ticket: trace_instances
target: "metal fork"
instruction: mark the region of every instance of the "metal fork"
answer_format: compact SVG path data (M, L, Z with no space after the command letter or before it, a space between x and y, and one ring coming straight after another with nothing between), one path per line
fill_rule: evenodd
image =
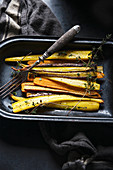
M32 70L33 66L34 67L42 61L42 62L51 55L55 52L59 50L70 41L73 39L76 34L80 31L80 27L79 25L75 25L58 39L45 53L44 51L44 54L40 57L39 58L33 65L26 70L22 71L21 71L8 82L2 86L0 88L0 97L3 98L7 97L10 94L19 87L19 85L27 79L28 72Z

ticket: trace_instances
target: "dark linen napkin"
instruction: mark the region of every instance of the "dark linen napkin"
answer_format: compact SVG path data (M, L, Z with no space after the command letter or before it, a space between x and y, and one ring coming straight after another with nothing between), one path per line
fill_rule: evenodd
M0 6L0 40L3 40L10 37L18 35L42 35L61 36L63 33L62 27L54 15L44 2L40 0L4 0L2 4ZM102 147L96 148L86 136L85 134L81 133L75 133L74 137L70 139L59 142L50 134L51 123L39 122L39 124L40 130L45 141L55 153L61 157L67 156L66 157L66 162L63 162L62 167L63 170L113 170L113 147ZM52 127L54 131L54 133L56 133L54 127ZM47 127L50 126L49 128Z
M62 170L113 170L113 147L103 147L101 146L96 148L92 143L86 136L83 132L75 134L73 138L60 142L53 137L52 136L50 130L52 128L55 128L46 122L39 122L39 126L42 133L42 135L46 142L50 147L53 151L54 150L61 158L65 156L67 157L66 163L65 161L62 166ZM54 131L53 129L51 130ZM58 132L57 134L59 135Z
M51 11L48 7L43 1L39 0L4 0L0 7L0 40L3 40L12 36L19 35L46 35L57 36L61 36L63 32L62 28L59 22Z

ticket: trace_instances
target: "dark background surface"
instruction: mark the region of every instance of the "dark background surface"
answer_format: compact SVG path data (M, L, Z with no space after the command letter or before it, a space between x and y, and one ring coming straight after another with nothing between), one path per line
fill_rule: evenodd
M0 120L0 170L43 170L60 170L61 168L62 162L65 162L65 158L61 157L54 153L44 141L41 134L37 121L14 120L6 119L1 117ZM78 0L80 1L72 0L44 0L48 5L56 16L60 22L62 26L65 31L69 29L72 26L76 24L80 24L82 28L80 34L76 35L79 37L88 38L101 38L105 37L105 35L109 33L113 33L113 4L112 0L96 0L88 1ZM82 132L86 134L86 135L91 141L95 146L100 146L98 145L107 146L113 146L113 135L112 130L113 132L112 124L83 123L69 123L53 122L49 122L51 127L52 135L57 138L59 142L64 140L69 139L78 132Z
M50 8L53 12L60 22L62 26L65 31L67 30L74 25L79 24L81 25L81 32L77 35L78 37L87 38L87 37L94 38L103 38L106 34L111 33L113 33L113 1L111 0L91 0L93 1L85 0L86 1L81 0L77 1L78 0L43 0Z

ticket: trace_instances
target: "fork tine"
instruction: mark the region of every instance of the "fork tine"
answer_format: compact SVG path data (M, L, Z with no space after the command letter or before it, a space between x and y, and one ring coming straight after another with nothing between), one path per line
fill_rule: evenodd
M15 82L21 78L21 76L18 76L14 77L14 78L9 81L11 82L6 83L5 86L3 84L4 88L3 87L1 91L0 92L1 93L2 93L7 89L12 86Z
M2 93L0 94L0 97L4 98L13 91L21 84L21 81L22 81L22 77L19 80L18 79L16 79L17 82L15 84L14 83L9 88L5 88L5 90L3 88ZM18 81L17 80L18 80Z
M18 87L22 84L20 83L18 84L16 85L18 86L16 86L11 90L2 97L2 99L3 99L9 95L12 93L10 92L12 92Z
M18 73L16 76L12 78L12 79L2 86L1 85L0 90L4 88L6 86L10 83L15 79L18 77ZM0 92L1 92L2 91L0 91Z
M24 77L24 80L22 76L19 80L18 82L17 80L16 84L13 84L10 88L3 92L0 96L2 96L2 99L6 97L10 94L12 93L10 92L12 92L20 86L22 82L23 83L26 79ZM4 96L4 94L5 94L5 95Z

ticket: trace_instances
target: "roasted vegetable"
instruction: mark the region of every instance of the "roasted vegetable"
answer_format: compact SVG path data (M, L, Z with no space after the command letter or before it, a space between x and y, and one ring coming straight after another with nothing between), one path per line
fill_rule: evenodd
M92 101L98 103L103 103L103 100L99 99L85 98L72 96L70 95L52 95L48 96L42 96L29 98L20 100L19 101L12 104L13 110L14 113L22 111L28 109L38 106L41 104L45 104L53 102L66 101L79 101L77 102L84 101L88 101L90 103ZM93 111L93 108L92 109Z
M21 83L21 90L26 93L27 98L19 97L11 95L12 99L18 101L12 104L14 114L15 113L28 109L42 105L53 108L64 109L70 110L71 109L85 111L96 111L99 109L99 105L104 102L103 101L98 91L100 88L100 84L97 83L96 80L104 77L103 68L102 66L97 66L92 55L92 51L69 50L64 51L59 51L50 56L50 57L33 68L28 74L27 82ZM17 68L19 67L13 68L16 71L21 71L27 69L42 55L32 55L19 57L7 58L6 57L5 61L20 61L17 65L23 67L19 69ZM25 63L29 64L28 65L21 63L24 61L29 61Z
M42 62L34 67L83 67L84 65L85 64L81 62L77 63L72 61L74 60L45 60L44 63ZM37 61L36 60L34 61L28 61L27 64L31 66L33 64Z
M74 107L74 109L73 110L89 111L97 111L99 108L99 103L94 101L89 101L91 102L87 101L79 101L81 102L77 101L59 101L57 102L44 104L45 107L56 108L60 109L64 109L68 110L73 108ZM11 95L12 99L17 100L15 101L20 101L26 98L20 97L16 97L18 96ZM73 106L77 106L75 107Z
M72 100L76 100L80 101L78 100L87 101L94 101L98 103L103 103L105 102L101 99L88 98L84 97L84 98L70 95L59 95L55 94L54 96L54 94L51 96L57 97L55 96L62 97L67 97L65 98L67 99L63 98L64 101L67 101L69 97L69 101L72 96ZM11 93L11 98L17 101L28 99L29 98L20 97L16 96L12 94ZM44 97L48 97L51 95L47 95ZM38 97L39 97L39 96L38 95Z
M24 97L19 97L12 94L10 96L13 100L18 101L25 99Z
M60 77L65 78L80 79L88 79L86 78L90 75L92 78L96 78L97 77L97 73L92 71L88 72L64 72L66 73L62 72L46 72L32 73L28 73L28 77L27 80L29 81L33 81L35 77Z
M36 70L34 71L39 73L42 72L48 72L52 73L56 72L61 73L76 72L81 72L79 71L83 72L92 70L92 68L90 67L35 67L31 70ZM22 64L23 67L28 67L28 65Z
M24 90L25 85L34 86L34 83L32 82L25 82L21 84L21 90L22 92L26 92L25 88Z
M73 87L80 88L84 88L85 90L87 86L88 90L90 88L87 81L83 80L76 79L62 78L52 77L42 78L36 77L33 82L34 82L34 84L41 86L55 88L59 89L57 88L62 87L66 85L70 86L70 88ZM92 84L94 88L94 90L100 90L100 84L99 84L95 82L91 82L91 86Z
M69 50L67 51L60 51L55 53L48 58L48 59L52 60L50 59L54 60L52 59L56 60L60 59L61 60L75 60L79 58L79 57L83 60L87 60L93 56L89 55L91 52L92 51L79 51ZM22 61L20 60L25 61L34 60L38 60L39 57L43 55L40 54L38 55L33 55L18 57L6 58L5 61L15 62L16 61Z
M67 87L64 87L60 88L59 86L59 89L44 87L39 86L31 85L24 83L23 83L21 87L22 92L27 92L32 91L36 93L37 92L45 92L60 93L69 94L83 96L85 93L85 97L86 96L94 98L101 98L100 94L97 92L92 90L90 93L85 91L85 89L76 88L72 89Z
M45 106L46 107L62 109L68 110L73 108L73 110L88 111L97 111L98 110L100 105L99 104L99 103L92 101L88 102L90 101L79 101L81 102L77 101L59 101L61 102L49 103L43 106Z

